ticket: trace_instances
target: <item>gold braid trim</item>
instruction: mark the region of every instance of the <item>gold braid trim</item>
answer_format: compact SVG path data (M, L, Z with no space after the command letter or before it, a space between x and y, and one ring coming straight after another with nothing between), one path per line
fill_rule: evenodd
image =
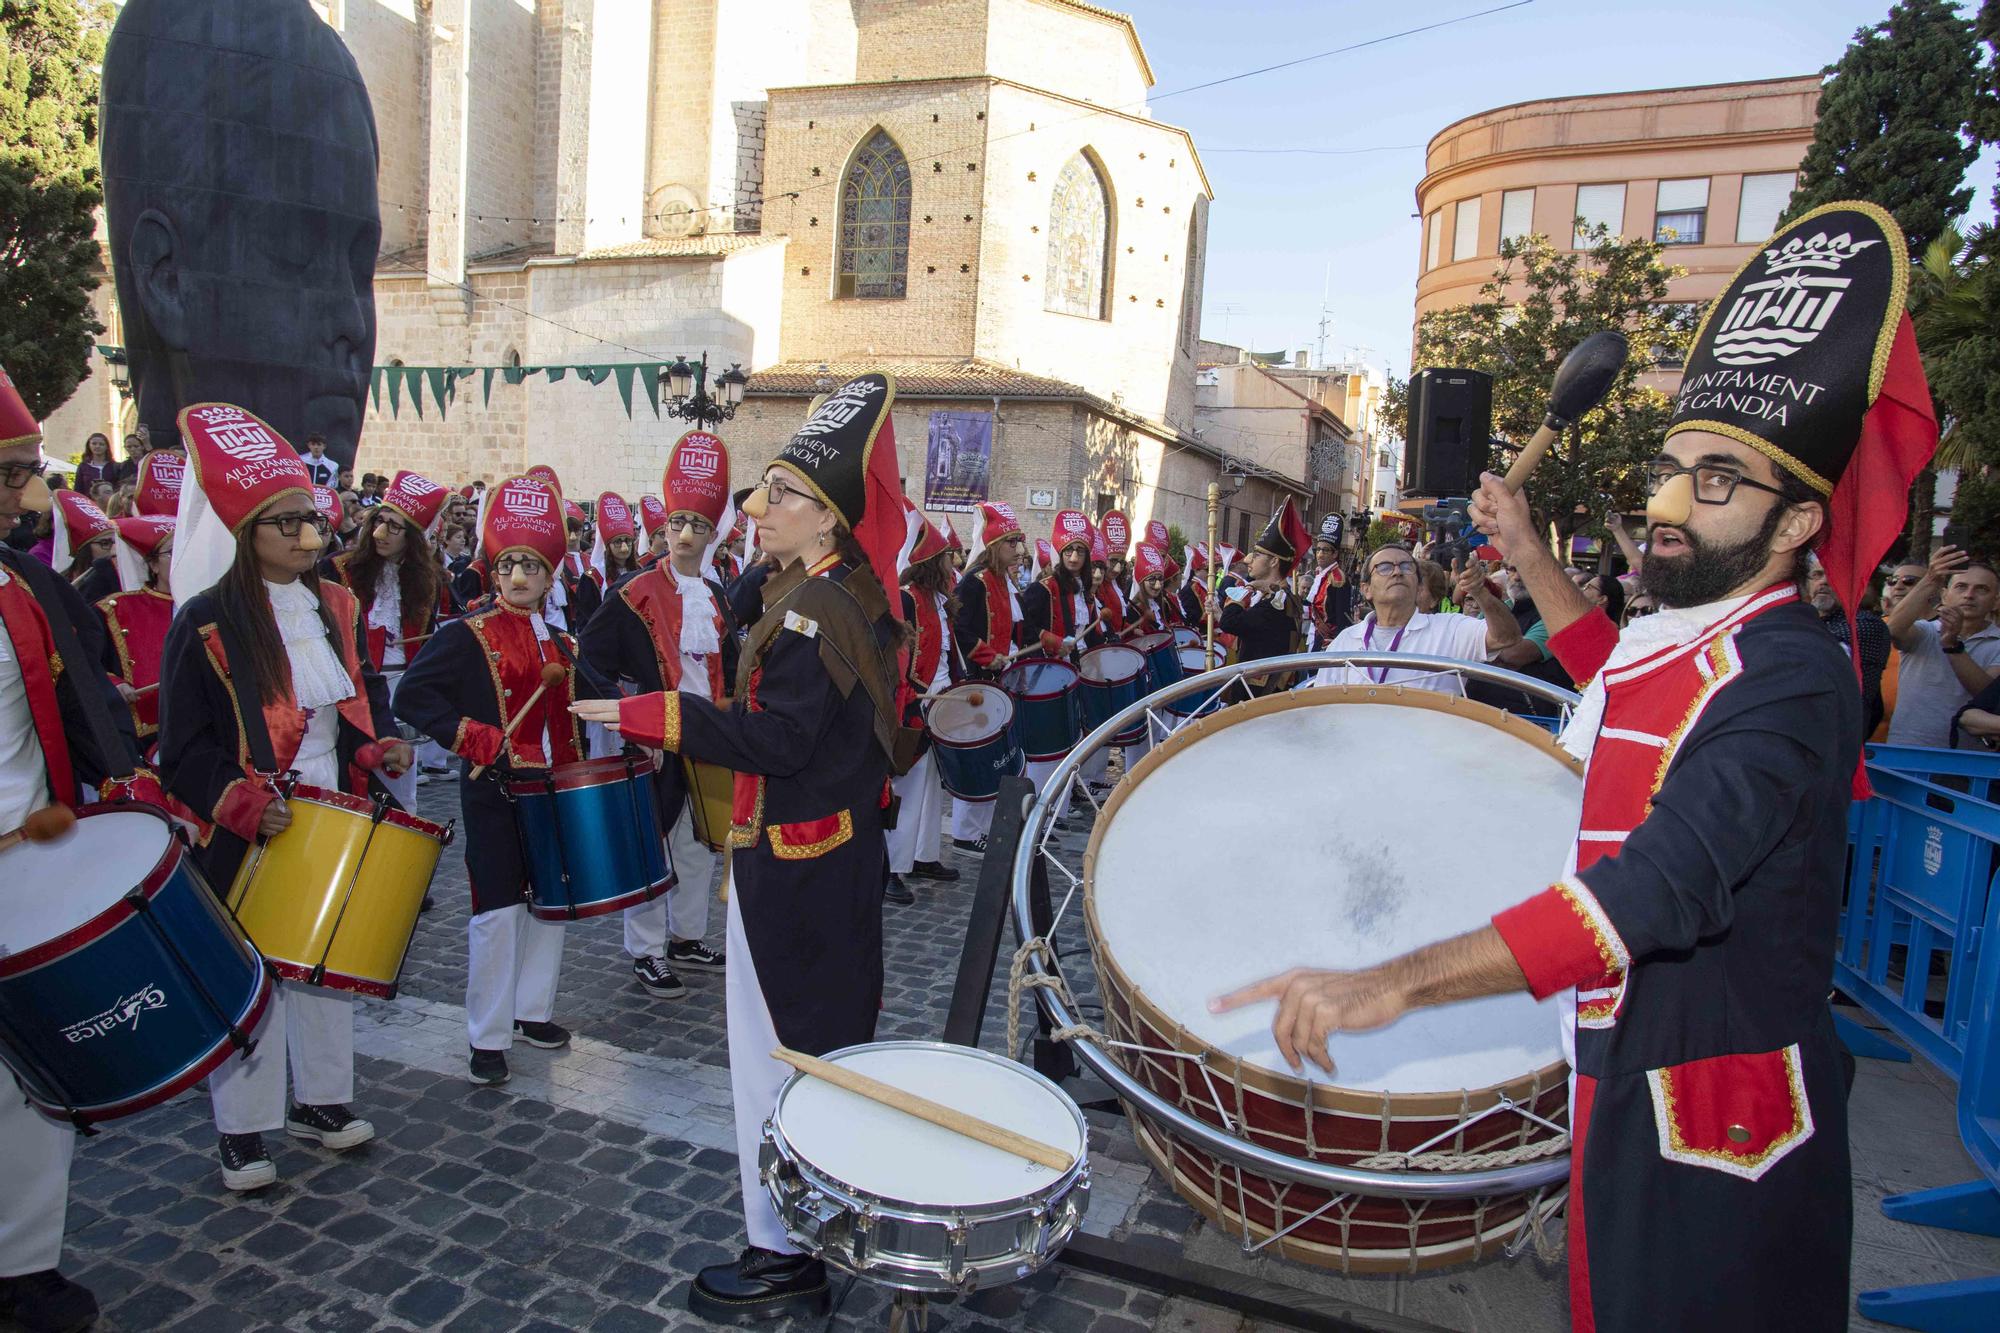
M767 826L766 831L770 841L772 854L780 860L804 860L816 858L849 841L853 835L853 823L850 810L843 810L838 813L836 830L828 836L810 843L800 844L786 842L785 825L773 824Z

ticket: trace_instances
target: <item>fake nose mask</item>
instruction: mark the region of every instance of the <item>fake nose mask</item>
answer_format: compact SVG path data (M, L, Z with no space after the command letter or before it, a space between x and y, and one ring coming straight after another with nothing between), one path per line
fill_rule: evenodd
M49 511L52 505L52 497L44 479L38 476L31 476L20 490L18 504L23 511L34 513L44 513Z
M309 524L301 524L299 532L298 543L301 548L308 551L320 550L325 544L324 539L316 528Z
M522 590L529 586L529 580L524 570L517 566L509 574L509 586L516 590Z
M1649 498L1645 513L1648 523L1678 526L1685 523L1691 515L1693 504L1693 482L1691 476L1683 474L1672 478Z
M761 486L752 490L742 503L741 510L753 520L761 520L768 512L768 490Z

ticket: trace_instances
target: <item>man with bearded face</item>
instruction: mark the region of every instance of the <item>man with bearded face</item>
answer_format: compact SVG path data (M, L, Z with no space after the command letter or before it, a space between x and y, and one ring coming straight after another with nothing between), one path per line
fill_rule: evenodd
M1695 338L1666 438L1647 469L1649 535L1640 582L1663 609L1620 630L1568 577L1545 547L1525 499L1488 474L1470 512L1518 569L1551 629L1550 648L1585 689L1561 743L1587 764L1577 839L1549 885L1477 930L1357 972L1297 968L1215 999L1216 1011L1274 999L1273 1038L1296 1069L1306 1058L1332 1074L1334 1034L1386 1026L1409 1009L1519 990L1562 999L1573 1076L1568 1231L1572 1324L1577 1331L1695 1329L1721 1333L1846 1327L1852 1222L1844 1072L1828 1005L1851 794L1865 794L1857 669L1798 593L1809 549L1818 548L1835 600L1851 613L1877 560L1903 529L1909 484L1935 451L1937 427L1906 308L1907 243L1885 210L1859 202L1811 209L1757 251L1713 304Z

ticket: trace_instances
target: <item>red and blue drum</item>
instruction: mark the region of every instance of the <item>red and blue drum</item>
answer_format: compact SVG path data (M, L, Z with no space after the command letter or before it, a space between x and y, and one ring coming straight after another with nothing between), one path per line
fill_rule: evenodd
M543 920L574 920L612 913L650 900L671 889L675 880L658 827L651 792L653 768L643 757L629 753L563 765L538 776L514 779L507 784L528 867L532 914Z
M1149 693L1150 674L1144 653L1128 645L1110 644L1090 650L1081 657L1079 693L1086 731L1092 730ZM1146 724L1144 714L1112 738L1112 744L1135 745L1146 736Z
M1193 644L1180 646L1177 653L1182 680L1193 679L1221 665L1226 655L1221 645L1217 643L1213 653L1197 638ZM1166 705L1167 710L1183 718L1211 715L1223 706L1219 690L1209 690L1186 695ZM1237 697L1242 697L1239 689Z
M996 798L1001 778L1023 773L1023 754L1015 735L1015 711L1012 696L996 685L971 682L951 687L929 705L926 718L942 788L957 799L979 804Z
M1050 762L1068 754L1082 734L1082 713L1078 697L1080 675L1074 666L1051 658L1035 657L1020 659L1002 675L1001 684L1015 699L1017 731L1026 759L1031 762Z
M1181 678L1181 668L1176 635L1168 630L1139 636L1129 641L1128 646L1139 652L1147 659L1149 677L1148 692L1156 691L1179 682Z
M269 1001L272 982L260 955L195 869L165 814L150 807L119 804L84 808L72 830L48 842L19 844L0 853L0 1055L35 1107L50 1118L82 1128L158 1105L198 1083L248 1042Z

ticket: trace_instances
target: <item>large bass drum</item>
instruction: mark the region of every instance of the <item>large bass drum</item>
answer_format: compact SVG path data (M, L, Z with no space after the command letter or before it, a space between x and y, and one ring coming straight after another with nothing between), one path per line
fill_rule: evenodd
M1415 1012L1376 1032L1335 1036L1332 1080L1294 1076L1275 1047L1268 1004L1216 1016L1206 1008L1211 997L1292 966L1363 967L1472 928L1560 876L1579 813L1582 771L1541 728L1483 705L1429 691L1360 686L1301 690L1247 702L1187 724L1152 751L1114 792L1094 829L1085 860L1085 918L1103 998L1108 1051L1138 1083L1192 1116L1285 1156L1373 1171L1471 1170L1563 1151L1568 1085L1556 1008L1519 993ZM1420 1200L1321 1189L1257 1176L1135 1113L1131 1121L1143 1151L1189 1202L1219 1224L1296 1260L1354 1271L1413 1271L1478 1258L1521 1233L1531 1207L1544 1216L1561 1203L1560 1191Z

